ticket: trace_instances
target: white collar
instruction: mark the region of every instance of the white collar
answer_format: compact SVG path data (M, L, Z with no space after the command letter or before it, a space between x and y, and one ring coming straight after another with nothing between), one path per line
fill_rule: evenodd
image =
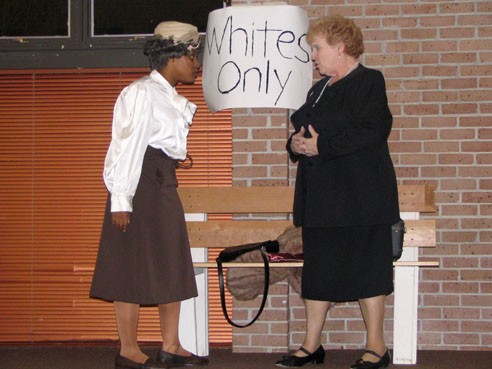
M169 82L156 70L153 70L150 75L152 79L163 86L165 90L171 93L171 98L170 103L179 111L187 125L191 126L193 117L197 109L197 106L181 95L179 95L175 88L176 87L171 86Z
M172 86L164 77L163 75L156 70L152 70L150 74L150 77L155 81L164 86L166 90L170 90L171 91L175 94L177 94L176 88Z

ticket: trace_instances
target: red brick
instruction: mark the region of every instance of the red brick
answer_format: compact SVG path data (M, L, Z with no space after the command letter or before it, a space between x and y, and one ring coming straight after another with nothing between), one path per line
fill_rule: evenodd
M365 341L365 334L363 333L349 333L329 332L328 335L329 339L331 343L340 343L363 344Z
M460 270L461 280L466 281L492 281L492 273L488 270ZM477 304L478 299L483 299L489 302L489 306L492 306L492 296L472 296L474 297L463 296L463 305L469 305L471 300L471 304ZM468 303L465 302L465 299L467 299Z
M233 153L233 166L250 163L249 162L249 154L235 153Z
M478 132L478 139L484 140L488 140L492 139L492 128L487 128L489 129L479 129Z
M404 152L411 152L413 153L422 151L422 147L420 143L416 142L397 142L389 144L391 153Z
M433 346L431 345L436 345L436 349L438 346L441 350L442 348L441 333L435 333L425 332L425 334L422 334L422 333L417 336L417 340L419 345L424 345L430 350L431 350Z
M434 27L441 28L446 27L444 28L455 26L456 21L454 16L446 16L440 15L438 16L428 16L419 18L419 24L424 27Z
M415 105L411 104L406 104L408 105L405 105L403 111L404 109L405 114L412 115L416 115L420 116L425 115L433 115L433 116L438 114L440 110L440 106L437 104L417 104Z
M422 127L455 127L457 123L457 118L453 117L448 117L441 116L437 117L422 117L421 119L422 123Z
M407 80L403 81L404 87L407 90L434 90L439 88L439 83L440 83L438 79L434 79L430 80L426 79L427 80Z
M416 27L419 21L419 17L410 17L406 16L404 17L388 17L382 18L382 23L383 27L394 28L392 27L405 28L412 27Z
M262 177L266 176L267 173L266 168L262 167L237 167L233 168L233 174L234 178L247 178Z
M436 164L437 162L437 158L435 154L401 154L399 163L402 165L427 165Z
M459 93L455 91L451 91L447 90L449 91L424 91L422 94L422 101L427 102L449 102L458 101L459 99Z
M257 126L265 127L267 124L267 117L265 116L261 116L239 115L233 115L232 121L233 127L248 127L246 128L253 127L259 127Z
M422 278L419 283L419 293L423 294L428 293L439 293L440 291L440 283L430 282L432 283L426 282L424 278Z
M233 129L232 133L233 135L233 140L243 139L247 139L249 135L249 130L245 129Z
M402 39L435 39L437 35L437 29L433 28L425 28L417 27L419 28L403 29L400 32Z
M425 268L421 271L422 275L422 276L425 280L440 281L456 281L459 275L458 271L450 269L445 269L441 267L442 268L440 268L436 270L432 268Z
M459 96L460 100L463 101L490 101L491 99L490 91L486 91L480 90L482 91L460 91Z
M381 55L377 54L379 55L366 55L365 58L364 64L367 66L374 66L374 68L378 68L378 66L399 65L400 63L400 57L397 55ZM387 90L391 90L391 88L387 86Z
M474 13L475 11L475 4L473 3L459 2L453 3L443 3L439 4L439 13Z
M284 164L288 161L287 153L283 154L279 154L267 153L262 154L258 153L259 154L253 154L252 157L252 164L255 165L263 164L267 165L280 164Z
M444 344L470 345L479 345L481 341L480 339L480 335L478 334L468 334L460 333L452 334L454 333L449 333L445 335L444 336Z
M252 346L263 347L273 346L284 347L286 342L285 337L286 336L280 335L263 334L261 335L253 335L251 338L251 342Z
M488 190L492 189L492 179L482 179L484 180L479 180L479 189L482 190Z
M430 153L431 152L443 153L446 152L458 152L460 147L460 142L455 140L456 141L437 141L425 142L424 145L424 152Z
M459 204L461 205L445 205L441 206L441 214L444 216L454 216L475 215L475 217L478 213L478 207L476 206L465 205Z
M451 79L446 79L441 81L441 85L443 89L458 89L477 88L478 82L479 81L475 78L449 78Z
M423 4L419 5L416 4L412 5L402 5L401 8L403 14L412 14L425 15L429 15L436 14L437 8L438 7L434 4Z
M473 38L475 34L476 30L473 28L467 27L469 28L461 27L455 27L451 28L444 28L439 30L439 34L440 38L446 39L448 38L452 39L452 38L456 39L467 38Z
M473 114L478 112L478 104L472 104L459 103L455 104L446 104L442 106L442 110L443 114L451 114L455 115L460 114Z
M238 141L238 140L233 142L233 151L236 152L261 152L266 151L267 145L267 141L250 141L252 140L244 141Z
M398 5L386 5L388 4L382 5L370 4L365 7L365 16L372 16L383 17L392 15L396 15L400 14L400 6Z
M482 15L479 14L475 15L458 15L457 19L458 25L464 25L469 26L467 25L485 26L489 26L491 18L490 15Z
M467 320L461 322L461 331L464 332L483 332L488 333L492 332L492 322L485 322L481 320L469 321L465 321Z
M443 232L441 237L444 242L473 242L477 237L477 233L475 232L465 232L461 231L459 232Z
M444 177L455 177L457 172L457 171L456 167L448 167L443 166L439 167L422 167L421 170L422 176L427 178L431 177L435 177L439 178Z
M457 164L455 165L473 164L475 160L475 159L472 154L451 154L447 153L449 154L439 154L438 157L438 163L441 164Z
M438 331L441 332L455 332L459 330L459 323L458 321L446 320L427 320L427 321L421 323L422 329L422 330L434 332Z
M444 308L443 310L444 318L447 319L460 319L458 320L465 319L469 319L467 320L474 319L479 319L481 315L481 312L479 308L469 308L462 307L458 308Z
M472 228L477 229L491 229L492 227L492 218L472 218L474 219L466 218L462 218L461 221L461 228L464 229L468 229Z
M431 308L427 307L425 308L419 308L418 311L418 315L419 319L440 319L441 317L441 308Z
M403 141L426 140L435 140L437 137L438 131L434 129L419 129L415 130L406 130L402 131L402 139Z
M352 18L363 15L363 9L361 6L357 6L347 7L342 5L342 6L333 5L328 8L328 14L338 14L342 15L346 17ZM354 21L359 27L363 27L362 26L355 18ZM324 5L322 1L320 2Z
M253 187L256 186L260 186L258 187L265 186L286 186L287 184L287 180L285 179L271 179L265 178L267 179L251 179L251 184L249 185Z
M451 50L457 50L457 41L446 40L442 41L422 41L422 52L445 52ZM441 67L436 67L435 71L439 71L439 75L452 75L456 76L456 73L452 73L453 70L457 71L456 67L447 67L439 68ZM432 75L429 68L426 74Z
M437 295L433 295L423 296L423 300L425 305L428 306L458 306L460 305L460 301L459 296L452 295L448 294L444 295L445 294L441 294Z
M491 75L492 71L492 66L488 65L478 65L470 66L464 65L460 67L461 75L464 76L487 76Z
M252 139L257 140L269 140L274 139L272 140L279 139L286 140L288 137L288 133L286 129L287 128L271 128L267 129L253 129L252 132Z

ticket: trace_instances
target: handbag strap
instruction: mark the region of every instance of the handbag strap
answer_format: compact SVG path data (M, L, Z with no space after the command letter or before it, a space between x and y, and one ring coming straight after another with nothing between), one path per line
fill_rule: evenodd
M223 314L227 322L231 325L238 328L243 328L247 327L251 325L258 319L262 312L264 308L267 299L269 287L269 263L267 255L262 249L261 254L263 260L264 268L264 288L262 300L259 308L257 313L253 319L248 323L243 325L233 322L230 318L228 314L225 299L225 291L223 271L222 262L219 258L216 259L218 270L218 274L220 293L221 305Z

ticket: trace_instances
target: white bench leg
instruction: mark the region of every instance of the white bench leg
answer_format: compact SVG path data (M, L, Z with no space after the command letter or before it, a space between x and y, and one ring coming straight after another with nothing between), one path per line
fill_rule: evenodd
M197 355L206 357L209 353L208 332L208 282L207 278L208 274L206 268L199 268L199 274L195 274L198 292L198 297L183 301L181 305L181 311L179 329L180 340L184 348ZM198 248L200 249L192 249L193 261L199 262L206 261L207 249Z
M181 305L181 310L179 328L179 332L180 340L184 348L197 355L202 356L209 356L208 307L208 272L206 268L195 268L195 275L198 292L198 297L183 301ZM191 248L193 262L206 262L208 257L208 250L205 248ZM206 221L206 215L204 214L186 214L186 221Z
M393 364L416 364L417 338L418 300L418 279L419 267L414 267L399 266L395 268L394 316L393 349ZM418 252L418 248L413 248L409 252Z
M419 267L401 266L395 267L394 286L394 316L393 339L393 364L416 364L417 344L418 301ZM406 247L403 251L400 261L416 261L419 257L419 251L418 247ZM419 213L401 213L402 219L419 219Z

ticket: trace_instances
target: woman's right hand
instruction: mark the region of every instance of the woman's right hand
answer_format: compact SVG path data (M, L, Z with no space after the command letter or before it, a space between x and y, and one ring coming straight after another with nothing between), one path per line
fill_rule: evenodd
M112 224L125 233L130 223L130 218L131 212L126 212L122 211L124 212L112 212Z

